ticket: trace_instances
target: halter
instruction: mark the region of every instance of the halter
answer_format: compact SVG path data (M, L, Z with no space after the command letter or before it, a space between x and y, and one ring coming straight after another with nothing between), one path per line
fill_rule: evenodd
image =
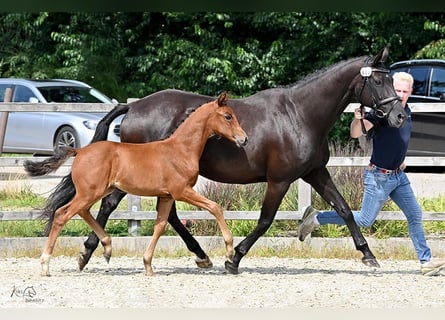
M384 105L392 102L397 100L400 101L401 99L398 95L380 100L376 102L374 93L373 86L369 86L371 93L371 98L374 106L368 106L375 111L376 116L380 118L387 118L394 106L392 103L388 112L384 112L380 107ZM368 67L367 65L370 58L367 59L366 65L360 69L360 73L363 79L363 83L360 91L359 98L360 99L368 79L370 78L373 72L389 73L389 70L385 69ZM367 133L364 123L363 119L364 118L360 119L363 134ZM364 110L365 105L361 102L360 107L363 116Z

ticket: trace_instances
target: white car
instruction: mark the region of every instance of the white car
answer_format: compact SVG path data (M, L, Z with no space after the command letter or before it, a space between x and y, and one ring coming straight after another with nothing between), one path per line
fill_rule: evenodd
M105 113L53 112L10 112L9 113L2 151L6 153L29 153L43 155L50 155L63 146L82 147L90 143L95 131L98 122L104 117ZM13 91L12 102L57 103L117 103L117 101L108 97L94 88L80 81L62 79L40 80L32 80L8 78L0 78L0 101L4 101L5 89L10 87ZM124 116L120 116L111 124L107 140L114 141L120 141L119 132L120 122Z

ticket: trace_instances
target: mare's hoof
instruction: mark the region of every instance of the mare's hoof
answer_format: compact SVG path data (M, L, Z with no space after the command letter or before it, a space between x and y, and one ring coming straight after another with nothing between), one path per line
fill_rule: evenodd
M197 265L199 268L203 268L208 269L213 267L213 263L212 262L208 256L207 255L205 259L200 259L198 257L195 261Z
M380 268L380 266L376 259L377 258L362 258L362 261L366 266L371 267Z
M78 260L77 260L80 272L81 271L83 271L83 270L87 264L88 262L88 261L85 256L85 254L80 253L78 257Z
M234 262L226 261L225 262L225 268L227 272L228 270L228 273L236 275L237 274L239 274L238 267L237 267L232 263Z

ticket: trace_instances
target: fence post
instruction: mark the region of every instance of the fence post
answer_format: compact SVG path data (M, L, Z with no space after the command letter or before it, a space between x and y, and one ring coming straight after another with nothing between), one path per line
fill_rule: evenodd
M4 138L5 138L7 123L9 115L9 111L4 111L6 112L1 112L0 129L0 155L2 154L3 150ZM5 89L4 98L4 102L11 102L12 98L12 94L13 92L11 88L7 88Z
M311 195L312 189L311 185L307 183L303 180L301 179L302 178L298 179L298 210L302 212L304 208L310 205L312 200Z
M141 197L129 194L127 194L127 207L129 211L134 212L141 211ZM141 222L140 220L129 219L128 222L128 232L129 236L137 236L140 234Z

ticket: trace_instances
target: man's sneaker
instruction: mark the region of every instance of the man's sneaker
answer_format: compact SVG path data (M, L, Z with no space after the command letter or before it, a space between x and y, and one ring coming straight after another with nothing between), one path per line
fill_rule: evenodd
M428 276L433 276L438 274L442 272L441 271L445 270L445 259L440 259L434 258L436 259L431 259L430 261L421 264L421 271L423 275Z
M311 232L319 227L319 224L316 218L316 217L319 212L320 211L315 210L312 206L308 206L305 210L302 219L301 223L299 225L297 234L300 241L304 241L305 239Z

